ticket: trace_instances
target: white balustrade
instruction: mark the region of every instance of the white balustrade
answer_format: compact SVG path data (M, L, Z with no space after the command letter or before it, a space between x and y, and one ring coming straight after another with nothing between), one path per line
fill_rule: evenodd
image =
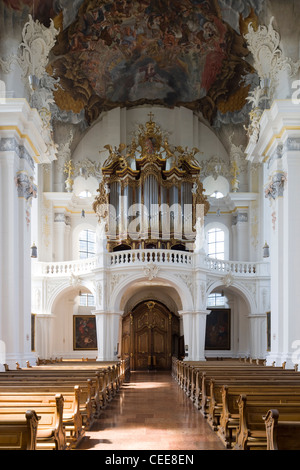
M190 268L194 268L194 260L196 255L193 253L171 250L152 250L143 249L139 250L131 250L111 253L107 253L107 260L106 269L117 267L137 267L152 263L162 266L168 266ZM230 273L234 276L251 277L260 276L269 277L269 263L261 263L233 261L227 261L205 257L201 264L202 268L210 272L224 276ZM35 261L33 265L33 276L64 276L88 274L94 269L99 266L97 257L87 259L62 262L39 262Z
M158 250L154 249L152 250L143 249L139 250L131 250L119 252L110 253L109 256L110 260L109 265L114 266L118 265L119 266L142 265L150 263L160 264L167 265L177 265L188 266L192 267L193 263L193 253L190 253L172 250Z
M68 275L77 275L92 272L90 271L96 267L96 258L87 258L89 259L71 261L61 262L39 262L35 263L33 270L34 275L38 276L39 275L67 276Z
M225 275L230 273L234 275L252 276L257 274L257 263L248 262L232 261L227 261L206 257L205 261L206 267L208 270Z

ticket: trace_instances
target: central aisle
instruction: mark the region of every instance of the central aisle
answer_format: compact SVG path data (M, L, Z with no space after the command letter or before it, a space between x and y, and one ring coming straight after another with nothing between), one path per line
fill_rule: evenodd
M224 450L223 446L216 435L210 428L202 416L172 377L170 372L131 372L130 383L124 383L118 395L109 403L107 407L79 446L78 450L171 450Z

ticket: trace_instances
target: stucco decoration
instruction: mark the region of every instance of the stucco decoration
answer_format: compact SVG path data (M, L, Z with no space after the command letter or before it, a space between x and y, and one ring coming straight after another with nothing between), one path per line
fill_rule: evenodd
M1 60L0 64L1 64L5 72L9 72L15 63L19 65L22 71L22 78L35 77L38 79L42 79L45 73L49 58L49 54L55 43L58 32L52 20L48 29L37 20L35 22L30 14L29 18L24 27L22 33L22 41L19 46L17 55L12 55L6 60Z
M254 58L254 66L262 82L263 86L267 86L268 90L268 98L272 101L274 97L278 83L279 76L282 71L287 71L290 77L292 77L298 72L300 65L300 60L295 62L290 58L286 57L280 48L281 40L279 33L273 28L274 17L272 17L268 26L261 25L257 28L253 27L252 23L249 24L248 33L244 35L247 41L248 47Z
M270 201L277 199L278 197L282 197L284 193L285 185L287 181L287 177L286 173L279 171L274 174L270 179L269 183L265 189L265 197L270 199Z

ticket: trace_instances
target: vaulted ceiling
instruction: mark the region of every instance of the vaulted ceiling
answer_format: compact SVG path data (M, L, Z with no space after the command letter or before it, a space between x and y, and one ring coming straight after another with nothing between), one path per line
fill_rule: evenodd
M221 123L244 122L246 114L246 99L250 90L257 82L243 35L249 21L256 23L263 4L263 0L247 0L243 2L232 0L146 0L139 1L123 0L114 1L104 0L2 0L8 8L18 12L28 12L47 26L51 17L60 32L49 63L48 73L60 79L60 86L55 93L55 101L61 112L83 113L88 126L96 121L101 112L120 106L128 107L143 104L157 104L169 107L186 106L202 116L210 125L217 126Z

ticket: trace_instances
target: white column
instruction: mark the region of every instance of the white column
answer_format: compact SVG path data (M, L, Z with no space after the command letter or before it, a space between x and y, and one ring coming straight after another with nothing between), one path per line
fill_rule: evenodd
M300 273L300 247L298 234L300 233L299 189L300 173L300 148L299 151L287 151L283 157L283 164L286 170L287 178L286 188L284 193L283 202L284 218L282 222L284 233L283 260L283 342L283 351L286 355L283 362L287 360L287 365L293 367L292 358L294 346L300 339L300 318L298 313L300 302L300 291L299 287Z
M183 322L183 328L185 351L186 356L185 359L187 361L205 361L205 346L206 324L206 318L210 311L204 310L203 311L193 312L179 312L182 316Z
M55 255L55 262L59 262L64 261L66 260L65 253L65 231L66 227L65 220L65 214L61 213L55 213L54 218L54 241L55 251L54 249Z
M44 131L41 119L37 111L32 109L24 99L7 99L0 106L0 209L1 220L0 241L0 340L5 344L6 354L6 363L11 367L15 367L16 361L25 366L26 360L34 361L35 357L31 350L31 260L30 256L31 236L31 200L37 196L35 167L36 163L49 163L48 149L43 139Z
M0 247L1 253L0 267L1 271L2 287L2 295L0 299L1 331L1 339L5 342L7 362L10 365L19 360L19 354L20 350L18 342L20 325L18 311L19 313L19 274L18 257L19 253L18 238L18 212L17 208L18 202L15 180L18 158L14 152L1 152L0 161L2 179L0 184L1 190L1 200L2 218L1 227L2 242Z
M40 314L42 315L36 315L36 349L40 358L45 359L50 359L53 355L53 335L55 334L53 331L54 315Z
M250 328L250 357L254 359L263 359L266 357L267 345L267 321L266 314L256 314L249 316Z
M275 361L279 367L285 361L287 367L294 367L294 354L300 343L300 317L298 313L299 309L300 297L299 281L300 277L300 247L298 234L300 229L299 193L300 169L300 117L299 106L291 100L274 101L270 110L265 111L260 121L260 137L256 143L250 143L246 151L249 160L264 162L267 168L268 178L268 184L264 189L271 205L269 222L271 229L270 255L271 269L271 351L267 358L269 364ZM300 358L296 362L300 364Z
M233 258L237 261L249 261L249 234L248 211L246 210L241 211L239 210L236 214L235 237L235 241L236 245L235 248L235 252L236 258Z
M123 313L110 313L99 311L94 311L92 312L96 317L96 324L97 336L98 352L97 361L117 361L117 346L119 342L119 334L120 318Z

